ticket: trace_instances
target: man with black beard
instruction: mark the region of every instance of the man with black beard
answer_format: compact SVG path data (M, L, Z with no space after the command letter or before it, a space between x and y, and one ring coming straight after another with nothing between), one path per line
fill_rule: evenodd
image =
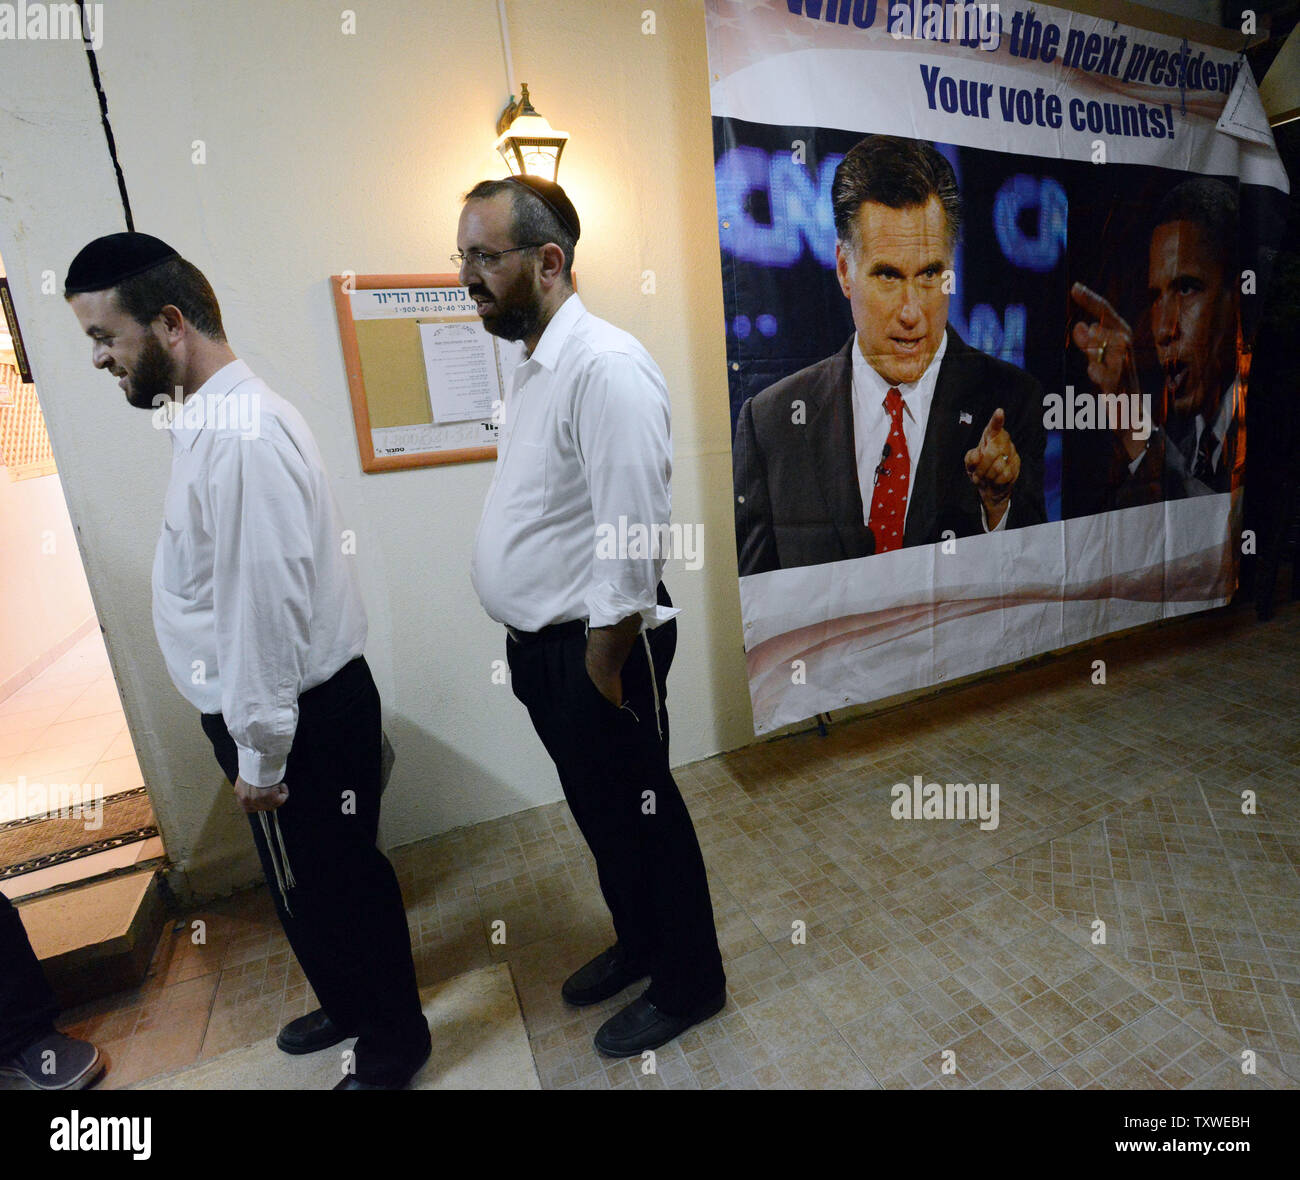
M300 413L258 379L227 343L216 297L202 273L156 237L122 232L97 239L81 250L69 268L64 294L93 345L92 364L115 374L130 406L161 409L171 434L172 466L152 578L154 625L169 674L181 694L200 710L203 728L249 822L281 922L321 1008L286 1024L276 1042L285 1053L305 1054L358 1037L338 1089L397 1089L406 1085L430 1055L430 1034L421 1010L400 889L392 867L376 845L381 783L380 700L363 653L368 625L353 568L342 552L338 512L315 440Z
M618 941L566 979L561 994L573 1006L595 1005L649 975L649 989L598 1028L595 1047L608 1056L633 1056L663 1044L723 1009L726 993L705 868L692 823L669 767L666 682L676 643L675 611L661 581L670 511L670 404L662 374L638 340L588 312L572 288L571 269L580 226L576 210L558 183L523 176L481 183L468 193L459 222L457 264L487 332L524 344L500 429L498 462L477 533L471 577L487 614L504 625L512 684L553 761L575 820L592 852ZM654 544L614 546L609 539L639 533Z

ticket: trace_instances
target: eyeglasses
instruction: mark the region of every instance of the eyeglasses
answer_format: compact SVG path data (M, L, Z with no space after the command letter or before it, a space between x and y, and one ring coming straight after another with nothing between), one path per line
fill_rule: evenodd
M546 243L531 243L496 252L487 252L476 249L450 254L450 260L459 268L466 263L477 269L493 269L504 255L515 252L540 247Z

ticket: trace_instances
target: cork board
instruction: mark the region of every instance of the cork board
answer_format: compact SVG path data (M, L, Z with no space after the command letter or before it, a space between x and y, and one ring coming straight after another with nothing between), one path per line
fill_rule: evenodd
M379 472L431 465L494 459L504 390L499 342L482 328L470 299L455 275L343 275L331 277L363 471Z

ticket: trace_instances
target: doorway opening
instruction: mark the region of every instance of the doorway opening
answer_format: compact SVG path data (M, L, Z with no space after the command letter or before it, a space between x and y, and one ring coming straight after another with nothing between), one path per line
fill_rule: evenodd
M0 889L12 900L30 900L165 863L164 850L107 655L46 430L39 400L0 258L0 515L0 698Z

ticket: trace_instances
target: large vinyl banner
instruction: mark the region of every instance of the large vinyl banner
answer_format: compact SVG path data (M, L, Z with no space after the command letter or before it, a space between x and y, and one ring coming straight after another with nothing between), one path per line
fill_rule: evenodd
M883 0L706 0L733 451L734 497L744 637L758 733L832 709L944 682L1122 628L1224 604L1236 588L1250 343L1289 187L1247 66L1240 56L1035 3L887 3Z

